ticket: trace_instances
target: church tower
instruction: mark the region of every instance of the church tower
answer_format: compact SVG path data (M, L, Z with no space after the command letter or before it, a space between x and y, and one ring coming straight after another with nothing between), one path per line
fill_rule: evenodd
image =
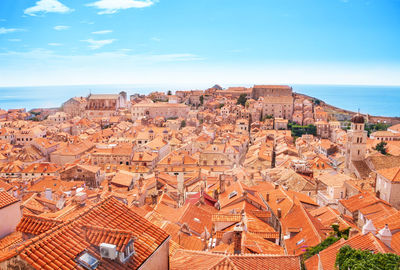
M364 116L357 114L352 118L351 123L351 129L347 133L346 159L346 168L351 169L351 165L352 161L362 161L365 159L366 151L367 131L364 130Z

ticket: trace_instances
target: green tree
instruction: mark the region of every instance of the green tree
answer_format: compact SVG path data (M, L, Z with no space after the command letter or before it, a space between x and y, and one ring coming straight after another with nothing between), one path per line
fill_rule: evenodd
M168 95L172 95L172 92L169 90L167 94Z
M181 122L180 128L182 128L186 126L186 122L187 121L183 120Z
M382 141L376 145L374 149L381 153L381 154L386 155L387 153L386 147L387 143L388 142Z
M247 100L246 96L247 98L247 94L241 94L237 100L237 104L242 104L240 105L245 106Z
M368 250L363 250L353 249L349 246L343 246L339 251L336 258L335 266L339 268L339 270L368 270L372 269L383 270L389 270L400 269L400 256L390 253L373 253Z
M315 99L314 97L313 102L314 104L318 106L318 104L319 106L321 101L319 99Z
M201 106L202 104L203 106L204 101L204 97L202 94L199 98Z
M339 229L339 225L335 224L334 224L330 227L332 227L333 231L329 237L328 237L319 244L313 247L307 248L307 251L304 253L303 260L305 260L325 249L336 242L342 238L347 239L349 235L350 227L346 229L342 230Z

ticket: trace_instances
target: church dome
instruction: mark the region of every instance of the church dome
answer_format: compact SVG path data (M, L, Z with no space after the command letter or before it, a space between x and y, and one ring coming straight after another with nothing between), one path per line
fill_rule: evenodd
M356 116L353 116L351 121L352 123L363 124L364 122L364 117L362 115L358 114L354 115Z

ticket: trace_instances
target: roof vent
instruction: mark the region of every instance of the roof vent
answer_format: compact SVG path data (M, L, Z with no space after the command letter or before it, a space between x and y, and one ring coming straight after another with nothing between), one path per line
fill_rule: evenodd
M101 243L100 246L100 254L102 258L107 258L113 260L117 258L117 254L116 245L105 243Z

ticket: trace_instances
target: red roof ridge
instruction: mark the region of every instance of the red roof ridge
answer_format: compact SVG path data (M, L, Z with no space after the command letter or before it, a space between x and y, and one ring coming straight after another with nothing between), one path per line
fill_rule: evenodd
M38 242L40 240L45 238L54 232L55 232L63 227L65 227L65 228L82 216L87 213L94 208L97 207L106 202L113 199L113 197L111 196L106 197L106 198L90 207L78 215L60 224L41 234L34 237L23 243L18 247L14 250L16 252L12 255L19 254L27 247L31 244ZM9 255L12 257L14 256Z
M82 229L87 230L94 230L107 232L118 233L130 235L133 235L132 231L127 230L115 229L100 226L88 225L84 225L83 224Z
M55 218L45 217L41 216L27 213L24 213L22 217L23 219L24 217L31 218L40 220L49 221L53 221L57 223L63 223L63 221L61 220L53 219Z

